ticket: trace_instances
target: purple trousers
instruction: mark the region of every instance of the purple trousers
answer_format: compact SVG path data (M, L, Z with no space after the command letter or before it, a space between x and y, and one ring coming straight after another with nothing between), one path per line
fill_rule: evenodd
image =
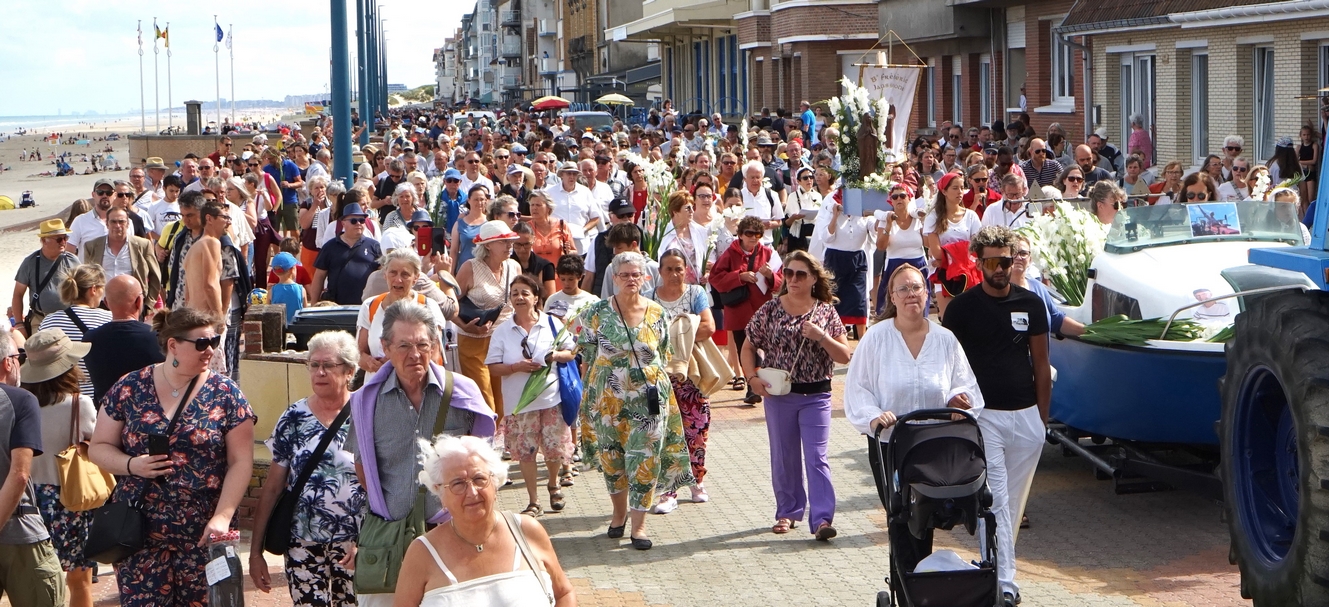
M783 396L771 396L765 399L764 407L770 445L772 482L776 501L776 519L785 518L795 521L802 521L810 503L809 531L814 534L819 524L833 522L836 500L827 457L831 416L831 393L804 395L790 393ZM807 488L804 487L804 470L807 474Z

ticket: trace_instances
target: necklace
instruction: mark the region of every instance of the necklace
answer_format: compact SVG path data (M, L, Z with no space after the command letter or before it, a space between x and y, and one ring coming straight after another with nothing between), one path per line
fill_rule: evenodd
M170 381L165 370L163 368L162 373L163 381L168 384L171 389L171 394L173 398L177 398L180 396L180 392L183 388L183 386L179 387L174 386Z
M449 524L457 538L474 547L477 553L483 552L484 546L483 542L479 544L475 544L463 537L455 527L455 519L450 519ZM491 528L484 538L487 539L492 533L492 520L491 522Z

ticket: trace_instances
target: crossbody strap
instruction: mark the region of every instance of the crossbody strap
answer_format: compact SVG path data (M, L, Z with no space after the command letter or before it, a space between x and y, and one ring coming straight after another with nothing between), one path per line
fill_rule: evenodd
M330 444L350 414L350 406L347 402L332 423L322 434L320 441L303 467L291 491L293 495L300 495Z
M73 324L77 326L83 335L86 335L89 331L89 329L79 316L73 311L73 306L64 309L64 311Z
M58 257L52 264L49 270L32 291L30 295L31 299L30 307L35 311L40 305L40 296L53 277L60 265ZM41 252L34 253L34 274L41 258Z
M613 298L611 302L615 309L615 312L619 315L621 324L622 324L630 341L629 349L632 359L638 370L642 370L642 366L636 356L635 351L635 338L632 333L630 328L626 325L626 321L617 302L616 298Z
M552 592L541 573L546 572L543 563L533 557L532 551L521 528L521 522L518 514L506 512L501 515L515 540L519 552L526 562L532 573L536 578L547 598L551 606L555 604L555 599Z
M184 416L187 407L194 399L193 391L201 374L193 377L190 381L185 391L186 399L178 405L175 413L168 425L164 435L168 438L172 437L180 419ZM148 486L150 483L144 482L135 501L141 502ZM154 482L164 482L166 476L156 478ZM160 404L160 396L158 399Z
M434 436L441 434L445 428L446 420L451 408L450 402L453 395L454 384L452 371L445 369L443 371L444 375L443 380L444 385L442 397L439 410L436 419L434 423L433 436L429 437L431 441Z

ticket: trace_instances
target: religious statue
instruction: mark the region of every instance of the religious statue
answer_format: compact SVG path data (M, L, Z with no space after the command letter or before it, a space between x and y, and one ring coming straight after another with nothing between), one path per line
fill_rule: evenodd
M872 116L865 111L860 118L860 125L856 133L859 161L859 174L862 179L876 173L878 168L879 141L872 123Z

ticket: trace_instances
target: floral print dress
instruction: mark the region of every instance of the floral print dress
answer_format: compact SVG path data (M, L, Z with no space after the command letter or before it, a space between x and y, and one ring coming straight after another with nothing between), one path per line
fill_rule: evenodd
M603 472L609 493L628 492L629 508L645 511L654 505L656 492L666 493L694 483L680 414L664 364L669 346L664 308L650 301L641 324L629 330L613 305L613 298L589 304L579 317L581 328L577 341L584 361L588 362L581 413L581 441L583 457ZM653 384L659 392L659 415L649 413L646 388Z
M142 495L139 507L145 516L145 548L115 564L121 607L203 607L207 605L207 585L203 572L208 559L208 549L197 544L218 503L227 467L226 434L247 420L257 419L238 386L227 377L211 372L193 398L176 413L182 416L168 442L174 471L160 480L121 476L110 500L132 502ZM124 423L121 438L123 451L131 456L148 455L148 435L165 433L171 421L165 417L153 379L154 365L125 375L103 396L104 410L111 419Z
M355 457L343 447L351 427L349 417L341 426L302 490L295 513L291 547L285 556L287 579L294 605L343 606L357 604L353 587L353 572L338 564L357 537L367 496L355 475ZM277 421L271 437L266 442L272 454L272 462L287 468L287 491L292 489L327 428L310 409L307 399L301 399L289 407Z

